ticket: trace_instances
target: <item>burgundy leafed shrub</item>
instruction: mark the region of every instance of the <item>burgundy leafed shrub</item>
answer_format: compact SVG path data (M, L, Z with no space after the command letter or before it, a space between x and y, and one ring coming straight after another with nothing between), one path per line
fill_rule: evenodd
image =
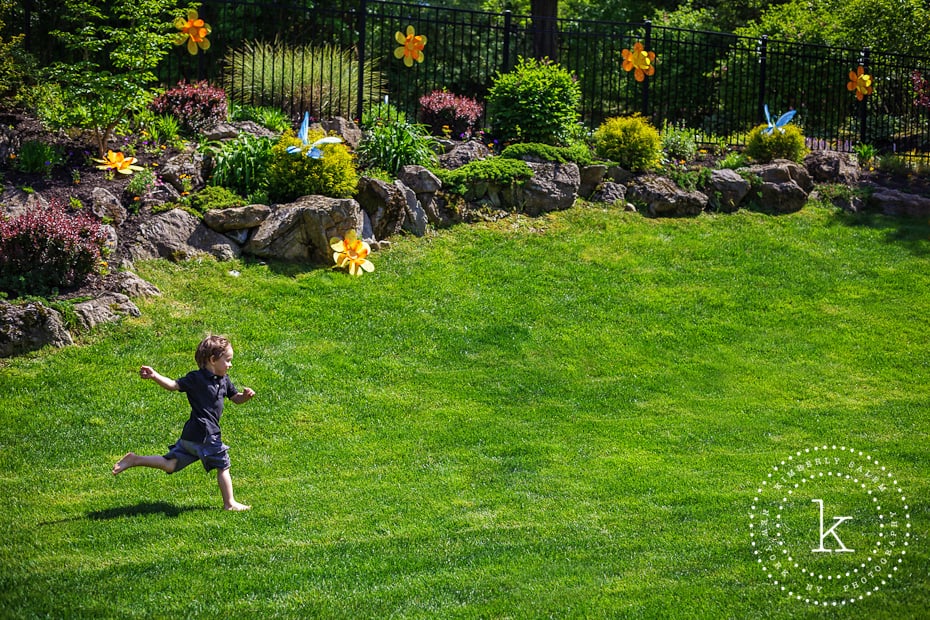
M911 76L912 81L915 93L914 105L919 106L930 108L930 79L922 75L920 71L915 70Z
M100 223L85 213L69 214L59 201L52 200L47 208L32 209L17 217L9 219L0 218L0 290L15 296L32 294L41 295L82 284L99 268L105 249L107 236Z
M213 127L227 119L227 105L225 91L221 88L212 86L206 81L187 83L181 80L175 88L166 91L155 99L150 105L150 109L159 114L169 114L177 119L185 130L196 133Z
M421 97L419 101L418 121L429 126L432 134L439 136L445 135L457 139L464 139L471 136L477 122L483 112L483 107L474 99L464 96L455 95L447 90L437 90Z

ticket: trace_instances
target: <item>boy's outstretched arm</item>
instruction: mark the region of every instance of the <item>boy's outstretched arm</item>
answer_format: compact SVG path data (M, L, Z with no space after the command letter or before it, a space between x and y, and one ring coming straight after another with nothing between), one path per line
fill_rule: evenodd
M229 398L236 404L242 404L246 402L252 398L255 394L254 390L246 387L240 392Z
M171 391L177 391L179 387L176 381L173 379L165 377L157 372L153 368L146 366L141 366L140 371L140 375L142 379L150 379L152 380L165 389Z

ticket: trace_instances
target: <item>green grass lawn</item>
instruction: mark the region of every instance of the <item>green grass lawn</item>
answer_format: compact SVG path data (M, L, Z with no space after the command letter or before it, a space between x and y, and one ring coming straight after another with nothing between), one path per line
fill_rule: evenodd
M315 617L922 618L930 607L930 454L930 230L924 222L844 216L817 206L780 218L756 213L655 220L608 209L582 207L538 219L519 218L396 240L391 250L375 254L376 272L357 279L327 269L243 262L146 263L136 267L164 296L138 302L143 316L94 333L77 346L6 361L0 367L0 617ZM773 487L761 485L780 462L804 449L834 445L859 449L895 475L880 518L896 520L898 570L873 594L829 610L788 597L757 562L750 534ZM160 455L178 436L187 414L185 398L137 377L143 363L175 378L193 368L193 349L207 331L228 335L235 346L233 381L258 393L249 404L227 404L223 425L238 500L254 505L250 513L224 513L216 483L198 464L173 476L138 468L113 478L109 469L127 450ZM838 478L811 481L784 510L789 542L810 541L801 563L823 572L858 570L879 524L864 489ZM827 499L827 517L853 515L835 530L855 553L810 554L817 542L816 508L804 490ZM793 572L791 588L821 579Z

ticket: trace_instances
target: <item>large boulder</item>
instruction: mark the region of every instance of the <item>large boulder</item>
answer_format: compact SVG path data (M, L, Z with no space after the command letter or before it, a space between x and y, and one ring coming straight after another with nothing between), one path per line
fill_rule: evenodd
M359 181L356 199L361 207L368 215L371 220L372 229L374 238L379 240L389 238L399 233L405 221L407 208L407 201L403 191L396 185L382 180L362 176Z
M751 189L751 184L734 170L728 169L714 169L707 186L709 203L712 208L724 212L735 212Z
M407 165L401 167L398 173L398 179L402 181L406 186L410 188L418 195L425 193L434 193L442 188L442 184L438 177L428 169L422 166L416 165Z
M199 191L205 187L203 172L204 159L202 154L190 146L186 151L171 158L160 168L160 176L163 181L170 184L179 192Z
M205 254L209 254L220 260L230 260L241 255L239 246L227 237L210 229L193 215L179 208L156 215L140 225L136 238L128 242L128 253L132 261L156 258L166 258L172 260L184 260Z
M310 261L322 263L331 263L332 252L328 240L333 237L344 237L350 230L361 231L363 224L362 210L354 199L337 199L313 195L302 197L292 203L279 205L260 226L243 249L247 253L263 258L300 262Z
M47 208L50 204L38 193L25 191L19 188L4 188L0 196L0 217L14 218L24 214L28 211L39 208Z
M132 301L124 294L109 291L101 294L94 299L74 304L73 308L80 327L85 330L89 330L101 324L117 322L127 315L136 317L140 316L140 311Z
M73 343L71 336L65 328L61 317L58 312L39 303L33 302L20 305L0 301L0 358L16 356L39 349L45 346L62 347Z
M321 128L328 133L334 133L342 137L346 145L353 150L357 149L362 137L362 132L358 124L351 120L346 119L342 117L337 117L330 119L325 119L320 122Z
M108 190L102 187L96 187L92 190L90 209L93 214L101 219L108 218L116 226L120 226L128 216L128 212L122 205L118 197Z
M687 191L681 188L668 178L654 175L645 175L632 179L627 187L627 199L638 205L645 207L645 213L650 216L679 216L698 215L705 209L708 203L708 197L702 193L694 191Z
M584 198L589 198L601 185L607 173L607 166L602 164L595 164L581 167L579 171L580 175L580 185L578 189L578 195Z
M128 297L133 298L156 296L161 296L160 290L152 284L143 279L131 271L119 271L106 276L105 287L108 290L120 293Z
M810 152L804 159L804 166L815 183L836 183L848 185L854 185L858 182L860 175L860 166L848 154L829 150L816 150Z
M751 166L748 170L762 180L760 202L760 208L764 211L780 214L797 212L806 204L810 193L814 187L812 179L804 167L794 162L787 160L776 160L767 164Z
M440 155L439 160L441 167L448 169L456 169L463 166L468 163L489 157L491 153L487 147L481 142L477 140L470 140L465 142L460 143L447 153Z
M399 180L395 180L394 184L404 195L406 205L405 208L406 213L402 229L417 236L421 236L425 235L429 219L425 209L419 201L415 192L410 188L405 185Z
M925 218L930 217L930 198L924 196L902 192L898 190L886 188L878 188L868 197L868 207L889 216L900 216Z
M233 207L222 209L210 209L204 215L203 223L213 230L221 233L258 227L271 213L271 207L261 204L253 204L240 207Z
M519 208L530 216L537 216L548 212L567 209L571 207L577 197L581 181L579 169L577 165L573 163L560 164L556 163L540 163L528 162L527 164L533 171L533 176L523 184Z
M590 199L593 202L600 202L618 206L626 207L626 186L610 181L604 181L591 196Z

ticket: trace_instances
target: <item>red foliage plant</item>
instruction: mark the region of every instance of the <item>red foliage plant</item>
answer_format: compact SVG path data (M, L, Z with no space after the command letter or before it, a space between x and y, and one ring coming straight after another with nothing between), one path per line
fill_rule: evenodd
M915 91L914 105L930 108L930 80L922 75L920 71L915 70L911 76L912 81Z
M107 235L99 221L84 213L68 213L60 201L53 199L47 208L30 209L20 216L8 219L0 217L0 290L14 295L47 294L62 289L81 285L100 268L106 251Z
M158 114L169 114L177 119L184 129L196 133L213 127L227 119L227 102L225 92L222 88L212 86L206 81L187 83L183 80L174 88L166 91L154 99L149 108Z
M435 135L449 135L454 138L465 139L471 136L477 122L483 113L483 106L474 99L469 97L456 95L446 90L437 90L419 99L418 121L429 126L431 131Z

